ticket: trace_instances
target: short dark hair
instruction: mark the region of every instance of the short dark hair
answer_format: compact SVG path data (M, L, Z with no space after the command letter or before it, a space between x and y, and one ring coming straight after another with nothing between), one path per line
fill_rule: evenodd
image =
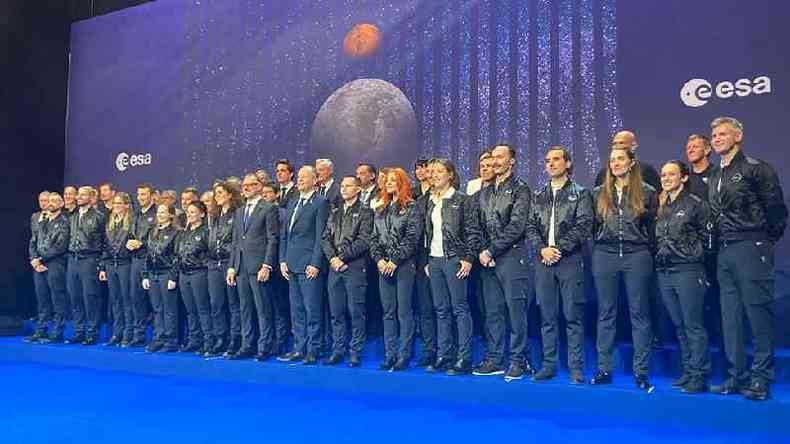
M195 200L191 202L190 202L187 208L190 206L194 206L198 208L203 214L207 214L208 210L205 204L199 200Z
M105 183L101 183L98 187L99 188L106 186L107 186L112 190L114 190L114 187L112 183L108 182L103 182Z
M140 185L139 183L136 187L137 190L143 189L147 189L149 192L153 194L155 190L153 186L151 184L147 183L141 183Z
M341 182L346 178L354 179L353 180L356 186L361 186L361 181L354 175L352 175L348 174L350 175L345 175L341 178Z
M284 159L278 159L275 163L275 168L280 165L285 165L287 169L290 173L294 173L294 169L292 165L288 159L282 158Z
M491 150L492 154L495 148L500 147L506 147L510 156L513 160L516 160L517 156L516 150L514 146L512 144L508 143L497 143L492 146Z
M267 182L262 185L262 190L268 188L275 192L275 193L277 192L277 188L274 184L273 182Z
M491 157L492 154L490 150L485 150L479 154L478 159L480 161L486 158Z
M193 187L186 187L188 188L183 189L181 193L182 195L185 194L189 193L195 195L199 200L200 194L197 188Z
M560 151L563 153L563 157L566 162L571 162L571 166L566 170L568 175L572 175L573 167L572 161L573 162L571 153L568 149L560 145L556 145L550 147L546 152L556 151Z
M357 168L361 166L367 167L371 173L375 176L377 175L377 171L376 167L372 164L364 162L362 162L357 164Z
M418 166L425 166L429 163L430 159L425 157L421 157L417 158L414 164L415 169Z

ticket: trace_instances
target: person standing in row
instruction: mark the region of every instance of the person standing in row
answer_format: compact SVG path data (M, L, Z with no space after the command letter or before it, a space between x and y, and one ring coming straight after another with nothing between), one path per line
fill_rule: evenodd
M528 358L530 350L527 333L527 317L529 301L527 283L528 276L525 231L530 209L531 191L524 181L514 175L516 160L516 149L506 144L498 144L492 150L493 165L496 178L494 183L484 188L476 194L479 221L481 228L481 241L478 247L478 261L482 267L481 271L486 319L490 340L486 345L486 357L475 367L473 374L483 376L504 374L507 381L520 379L535 372ZM503 367L505 360L505 338L508 322L505 316L509 316L510 334L510 364L506 373Z
M42 313L42 310L49 307L47 302L50 300L49 287L44 274L36 271L37 265L33 263L37 255L37 244L38 238L43 234L42 229L48 221L49 191L44 191L38 194L39 211L34 212L31 216L30 221L30 231L31 235L28 248L30 264L33 269L33 278L34 286L37 302L37 311L39 320L37 328L32 336L25 338L25 341L34 343L45 337L46 322L41 319L49 319L51 315L51 310Z
M225 182L221 182L213 187L213 197L218 209L217 213L213 221L208 225L209 233L208 245L207 274L210 303L212 309L211 320L215 342L209 355L215 356L225 353L229 355L238 351L241 343L241 337L239 299L236 287L228 286L225 279L231 255L235 209L242 205L239 193ZM229 315L229 320L226 314L226 309Z
M329 262L328 289L333 341L333 352L325 364L334 365L343 361L346 348L348 326L346 320L347 312L351 320L351 338L348 347L350 351L349 367L358 367L361 363L361 355L365 344L367 269L373 221L373 212L359 196L360 192L359 179L353 176L346 176L341 180L340 191L344 203L342 207L332 209L322 237L322 249Z
M642 181L640 167L633 150L627 147L611 149L607 170L603 184L594 189L595 214L594 225L594 247L592 259L593 275L598 297L597 349L598 353L598 370L590 382L596 385L612 383L612 357L616 334L618 306L621 280L625 283L631 322L634 348L633 371L637 387L649 391L654 390L648 379L648 369L653 335L650 316L650 295L654 272L652 252L655 246L655 220L657 201L655 189Z
M715 232L719 242L718 266L725 355L729 364L728 377L721 385L711 387L712 392L722 394L744 393L748 399L763 400L770 398L770 385L775 375L774 353L775 315L774 286L774 246L783 236L787 224L788 212L781 185L774 168L765 162L746 155L742 149L744 133L742 122L730 117L719 117L711 123L713 148L720 157L721 166L716 172L709 187L709 199ZM743 326L744 314L748 320L753 335L754 355L751 371L747 370Z
M423 238L423 227L422 216L412 196L411 184L407 174L402 168L394 168L389 170L384 188L380 193L381 204L376 211L370 251L379 273L379 284L383 315L385 358L379 367L380 370L405 370L409 365L413 344L415 326L413 306L413 293L416 270L416 257L418 250L418 244Z
M92 207L91 202L97 192L93 188L83 186L78 191L77 202L79 208L70 222L69 258L67 272L67 287L71 302L72 314L75 322L74 335L67 343L80 343L84 345L94 345L98 343L101 304L99 298L99 283L97 273L99 256L104 249L105 229L105 218L99 211Z
M293 362L301 360L306 365L315 365L320 352L321 342L321 329L323 304L322 297L324 290L325 259L321 250L321 237L325 228L331 203L317 191L318 176L313 166L304 166L298 170L297 185L300 193L299 198L289 209L286 218L288 222L281 231L280 246L280 269L283 276L289 283L289 294L294 341L293 350L277 359L286 362Z
M566 324L568 347L568 363L571 384L584 384L584 314L585 300L583 246L591 235L593 219L593 204L591 192L570 179L573 165L569 151L561 146L552 146L545 155L544 168L550 180L546 186L534 194L526 230L529 238L537 251L535 271L537 301L542 319L543 362L542 369L532 377L537 381L552 379L557 375L559 313L561 304Z
M664 304L675 327L681 353L683 374L671 384L686 393L701 393L707 390L706 378L710 370L710 361L708 353L708 337L704 324L703 311L706 291L705 262L709 214L707 203L685 187L689 181L689 168L680 160L673 160L666 163L661 170L662 191L659 197L658 217L656 223L656 245L655 263L659 286Z
M148 294L142 286L142 272L144 268L147 254L147 245L149 234L156 225L157 206L154 202L154 187L148 184L139 184L136 189L139 208L132 219L132 228L130 237L125 246L131 253L130 282L129 286L133 317L133 327L132 338L128 346L144 346L147 322L150 302Z
M66 258L69 241L69 223L66 217L62 214L63 200L58 193L47 193L47 203L41 207L46 219L41 220L34 218L39 223L31 239L30 262L35 274L37 302L38 301L36 330L32 336L25 339L29 342L50 343L58 343L63 342L63 333L65 325L67 299L66 290ZM52 331L47 334L49 320L53 322Z
M167 205L158 205L156 213L156 224L149 234L146 249L146 256L142 276L142 287L149 292L153 314L153 339L146 347L147 352L175 352L179 350L178 343L179 316L177 287L178 271L176 248L179 231L175 226L176 212L175 207Z
M472 319L468 299L468 279L477 253L474 248L479 242L479 229L474 212L475 208L471 199L457 190L454 185L459 182L456 167L448 159L434 159L428 164L432 190L424 216L425 226L425 242L428 247L428 260L423 271L429 276L437 322L438 341L437 360L426 368L427 372L446 372L450 376L468 374L471 370L472 360ZM454 346L454 331L457 331L457 346Z
M181 348L181 352L194 352L204 355L210 355L214 345L213 332L211 321L211 308L208 288L207 267L209 251L208 239L209 235L207 226L204 220L206 216L206 206L198 200L190 202L185 208L186 225L180 233L176 246L176 251L179 276L178 284L183 303L187 313L187 330L188 334L187 343Z
M257 361L269 360L273 332L271 299L274 291L271 278L272 271L277 262L279 215L277 206L262 199L261 195L262 185L254 174L246 174L243 180L242 189L246 202L244 206L237 209L234 218L232 240L231 265L225 277L229 286L238 286L240 305L241 331L241 345L238 352L227 356L227 359L246 359L254 356ZM259 341L254 345L254 316L257 312Z
M110 339L105 345L111 346L118 345L128 346L133 339L134 318L133 313L133 303L130 296L131 274L131 253L126 246L131 237L133 225L130 197L127 193L120 192L115 194L112 200L112 209L108 216L106 228L106 244L99 265L99 280L108 283L109 301L113 320L112 335Z

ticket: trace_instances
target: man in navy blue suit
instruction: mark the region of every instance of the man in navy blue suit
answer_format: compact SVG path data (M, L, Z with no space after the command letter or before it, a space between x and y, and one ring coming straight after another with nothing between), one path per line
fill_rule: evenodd
M335 180L333 163L331 159L317 159L315 162L315 169L317 176L317 190L321 196L325 197L331 207L341 207L343 203L342 197L340 194L340 186L339 182Z
M227 272L227 283L232 286L238 285L240 302L242 343L239 352L226 356L230 359L244 359L255 355L256 361L263 361L269 358L273 340L272 299L275 290L271 276L273 268L277 263L277 252L279 237L279 219L278 206L263 199L261 195L262 185L255 174L247 174L243 179L242 188L246 201L245 205L237 209L234 219L231 265ZM253 346L254 333L253 322L253 309L257 312L259 338L257 344L257 355Z
M329 202L316 191L317 179L317 171L311 166L304 166L298 171L297 182L300 197L290 204L281 232L280 245L280 266L283 277L289 281L289 297L291 309L291 318L294 337L294 349L277 359L286 362L294 362L300 360L306 365L316 365L320 346L320 331L322 315L322 298L324 291L324 276L326 272L326 266L321 247L321 238L329 215Z

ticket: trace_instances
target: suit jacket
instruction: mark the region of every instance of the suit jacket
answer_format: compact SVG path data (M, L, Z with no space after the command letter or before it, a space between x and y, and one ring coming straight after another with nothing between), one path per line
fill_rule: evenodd
M288 190L284 195L280 195L279 200L279 207L287 209L290 203L295 200L298 200L299 196L299 192L295 183Z
M326 199L330 205L331 208L342 207L343 202L339 187L340 183L338 179L334 178L331 185L324 195L322 194ZM321 194L321 187L318 188L318 193ZM298 201L298 196L296 198Z
M360 191L359 198L363 203L366 207L370 208L371 201L377 198L379 193L379 188L375 183L372 189L367 196L365 196L363 191ZM365 200L364 197L367 197Z
M246 205L239 207L235 212L232 238L231 267L237 270L237 272L257 273L264 263L275 269L277 262L277 254L279 238L279 214L277 206L264 200L260 199L253 210L248 222L246 231L244 225L244 214L246 210Z
M358 279L361 283L366 283L366 268L369 255L370 239L372 233L374 212L364 202L358 200L345 212L343 206L332 209L322 237L322 248L325 255L328 260L334 257L338 257L349 266L346 274Z
M327 222L330 204L319 192L315 192L297 209L299 199L295 199L289 206L283 221L281 232L279 250L281 262L285 262L292 273L305 273L306 266L311 265L320 269L325 269L325 261L321 248L321 238ZM292 217L295 217L292 228L291 223Z

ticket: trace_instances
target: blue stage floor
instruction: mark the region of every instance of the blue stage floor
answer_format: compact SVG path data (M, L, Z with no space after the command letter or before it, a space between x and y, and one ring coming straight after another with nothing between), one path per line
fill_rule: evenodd
M524 380L507 384L499 377L453 377L426 374L417 368L401 373L385 373L374 370L374 361L359 369L294 366L275 362L207 360L188 354L151 355L135 350L100 347L29 345L16 338L1 338L0 343L0 443L164 443L285 442L436 443L461 442L626 443L790 443L790 391L786 385L774 386L774 399L760 404L737 397L685 396L669 388L669 379L656 379L657 391L650 395L634 390L630 377L621 374L611 387L569 386L564 375L549 383L539 384Z

